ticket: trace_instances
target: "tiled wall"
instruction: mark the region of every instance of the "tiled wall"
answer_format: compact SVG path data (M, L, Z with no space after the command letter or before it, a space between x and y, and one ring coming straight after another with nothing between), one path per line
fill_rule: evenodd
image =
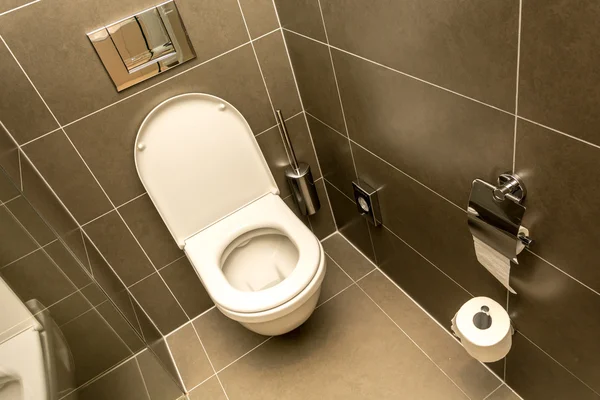
M598 43L600 8L594 1L533 0L467 1L409 0L405 1L279 0L277 6L323 175L338 228L447 328L457 309L472 296L487 295L507 306L517 331L508 358L490 366L526 399L599 398L600 389L600 312L599 233L600 201L599 69L600 49ZM535 241L532 247L519 257L520 264L512 269L511 283L518 293L507 298L507 291L476 261L465 212L472 179L481 178L493 183L500 172L513 171L523 177L528 189L526 223ZM384 227L372 229L357 215L352 200L351 181L358 177L379 190Z
M168 232L138 178L133 157L134 140L143 118L159 103L180 93L203 92L222 97L238 108L248 121L269 164L286 202L294 207L282 172L288 162L274 116L274 109L282 108L299 158L311 164L323 205L320 212L303 220L321 238L333 232L335 227L320 171L276 11L271 0L178 0L177 4L197 55L196 59L122 92L117 92L87 38L85 33L157 3L149 0L107 1L84 0L74 3L68 0L42 0L0 15L0 90L3 94L0 104L0 120L15 139L24 157L30 160L76 220L74 227L81 230L90 258L115 271L119 279L106 284L122 287L151 319L163 336L213 306L191 266Z

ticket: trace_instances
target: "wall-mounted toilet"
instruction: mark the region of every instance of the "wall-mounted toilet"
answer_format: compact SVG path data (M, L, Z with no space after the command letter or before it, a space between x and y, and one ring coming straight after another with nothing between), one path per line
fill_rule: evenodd
M266 335L279 335L290 331L305 322L315 309L326 269L325 256L320 242L284 203L271 173L247 122L240 112L224 100L207 94L192 93L174 97L160 104L147 115L138 132L135 145L135 161L139 176L148 194L178 245L183 249L215 304L222 313L253 331Z

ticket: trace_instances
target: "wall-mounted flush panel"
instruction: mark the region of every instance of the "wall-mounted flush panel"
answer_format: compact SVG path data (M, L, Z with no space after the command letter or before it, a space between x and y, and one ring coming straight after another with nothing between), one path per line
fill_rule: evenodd
M358 182L352 182L354 195L358 210L367 220L375 226L381 225L382 221L377 190L373 188L361 180Z
M195 54L176 6L172 0L106 26L88 34L89 38L119 92L120 91L194 58Z

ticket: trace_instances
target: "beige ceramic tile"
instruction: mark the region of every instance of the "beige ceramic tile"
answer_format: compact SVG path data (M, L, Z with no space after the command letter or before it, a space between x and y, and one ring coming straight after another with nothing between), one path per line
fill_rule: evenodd
M300 399L441 399L466 399L465 395L392 323L358 287L352 287L318 309L308 322L298 329L286 335L275 337L219 374L226 392L231 399L277 399L281 400Z

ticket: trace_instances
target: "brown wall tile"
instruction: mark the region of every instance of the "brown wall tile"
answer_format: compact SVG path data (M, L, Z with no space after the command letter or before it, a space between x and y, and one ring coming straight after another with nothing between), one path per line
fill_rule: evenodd
M28 234L22 227L17 220L13 217L5 206L0 206L0 266L4 266L33 251L38 247Z
M161 102L176 95L193 92L206 93L221 97L234 105L245 117L256 134L276 124L273 114L252 48L248 45L192 70L171 80L167 84L157 86L74 124L65 129L67 133L115 204L119 205L144 192L134 164L134 142L140 125L148 113Z
M240 0L240 5L249 31L252 38L255 38L265 34L279 27L279 23L275 11L274 5L272 0Z
M159 271L159 272L185 311L189 318L193 318L205 311L214 305L193 267L185 256L176 261Z
M535 240L532 246L533 251L600 292L600 271L597 267L600 254L600 236L598 232L598 223L600 216L600 150L536 125L519 120L517 134L516 171L527 183L528 196L526 202L527 210L523 224L530 229Z
M84 227L85 231L126 285L130 285L151 274L155 271L151 264L115 210L100 218L95 220Z
M600 397L562 367L541 351L518 332L513 337L513 342L511 350L507 356L506 381L519 395L528 400L553 400L572 399L585 400L592 399L596 400Z
M254 45L261 68L273 105L274 109L281 109L284 117L290 117L303 110L302 109L289 58L285 46L283 36L281 31L277 31L254 42Z
M376 61L431 82L512 112L514 111L517 51L519 0L500 1L452 0L441 3L435 0L414 0L398 2L370 2L339 0L325 0L321 2L330 43L345 50Z
M13 140L10 134L0 125L0 175L5 175L1 177L0 181L5 182L5 176L11 181L13 185L20 189L21 189L21 176L20 169L21 171L19 156L19 150L16 143ZM4 192L6 191L5 184L0 182L0 202L13 197L5 198ZM14 189L10 192L14 193Z
M156 268L160 268L175 260L183 255L167 228L147 193L119 208L119 212L154 264Z
M258 143L280 191L280 197L287 197L290 193L289 187L285 175L285 170L290 167L290 162L278 127L274 127L255 137ZM286 124L295 153L299 162L305 162L311 166L311 171L315 180L321 176L315 153L312 144L303 113L286 120Z
M339 131L345 132L344 123L329 52L326 46L292 33L285 31L285 38L305 110Z
M73 356L75 367L75 375L76 383L80 385L104 371L112 367L132 354L120 339L101 317L96 310L92 310L80 316L74 320L62 326L61 329L65 337Z
M95 400L116 399L139 400L148 400L147 393L145 388L143 379L135 359L131 359L125 363L84 388L77 391L73 398L67 398L67 400Z
M340 234L334 234L322 243L325 251L335 262L341 266L352 279L357 280L364 276L375 268L374 264L370 262L361 254Z
M145 346L140 337L133 328L117 310L111 302L107 301L97 307L96 309L104 319L133 353L140 351L145 348Z
M283 27L322 41L326 41L325 33L320 12L318 0L298 0L294 1L280 0L275 0L280 20Z
M24 143L57 128L58 125L37 93L4 44L0 42L0 91L3 95L0 101L0 119L4 125L20 144ZM3 23L7 17L0 17Z
M600 392L600 361L597 356L600 352L600 344L597 338L600 331L600 296L554 268L529 252L525 252L519 256L519 265L511 270L511 284L518 294L510 296L509 311L517 329L595 390Z
M49 307L49 311L52 318L57 325L61 326L69 322L83 314L91 310L92 306L88 303L83 295L79 292L74 292L74 293Z
M56 237L46 224L32 207L25 197L21 196L13 200L6 204L6 206L14 216L33 237L36 242L40 245L43 246L56 239Z
M76 289L52 262L42 250L39 250L0 270L1 275L23 302L33 299L40 301L45 308L73 293Z
M75 8L69 0L59 0L51 3L41 2L2 17L1 33L60 122L65 124L103 107L221 53L249 41L237 0L208 0L200 2L179 2L178 6L196 53L196 59L118 94L85 33L157 4L152 0L135 0L124 2L113 0L101 4L91 0L81 1ZM39 15L46 16L41 21ZM62 29L55 29L58 24Z
M353 198L353 194L352 181L356 181L356 175L353 162L350 145L348 139L315 119L311 115L307 115L311 132L324 177L351 198Z
M174 380L158 361L156 357L152 352L147 350L138 355L136 358L151 400L173 400L179 398L183 393L181 388L179 388Z
M334 232L336 228L331 209L328 196L325 187L325 181L322 178L315 183L320 204L320 208L317 213L308 217L313 232L318 239L322 239Z
M600 116L596 111L600 103L600 94L597 89L600 79L600 72L598 68L600 61L600 45L597 38L600 33L600 27L597 22L600 17L600 5L594 1L581 1L574 3L562 0L528 0L523 3L521 42L519 101L519 115L600 145L600 135L597 128L600 123Z
M383 223L415 249L474 295L488 296L503 304L506 299L506 289L476 260L472 237L468 229L466 212L459 209L412 180L402 173L375 157L358 146L353 145L354 154L359 176L371 186L380 189L379 196Z
M511 170L513 150L514 128L514 117L476 102L455 95L347 54L334 50L334 61L348 125L349 137L418 180L461 206L466 206L473 179L478 178L494 182L499 174Z
M81 288L91 283L91 280L84 268L62 242L57 240L44 247L44 249L53 262L61 269L64 274L77 288Z
M130 287L131 292L140 305L156 325L162 334L166 334L188 321L188 319L179 305L159 275L156 273Z
M340 189L333 186L330 182L326 181L326 187L333 212L336 225L339 232L343 235L368 257L372 260L375 260L373 249L369 232L368 222L359 214L355 203L340 192Z
M100 187L62 131L58 131L31 143L23 148L26 153L42 175L48 182L66 206L80 223L84 223L110 210L111 205Z

